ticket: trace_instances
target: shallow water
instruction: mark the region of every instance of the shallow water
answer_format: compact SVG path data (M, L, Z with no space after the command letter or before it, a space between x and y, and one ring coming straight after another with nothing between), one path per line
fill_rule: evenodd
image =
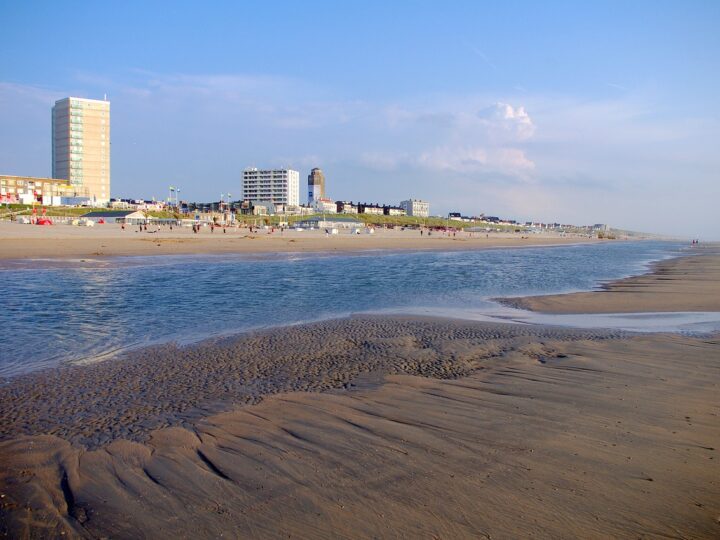
M503 306L493 302L488 302L481 306L470 308L451 309L445 308L406 308L383 310L378 314L402 314L443 317L484 322L554 326L584 329L599 329L622 330L630 332L670 332L691 335L705 334L720 331L720 312L652 312L630 313L576 314L552 314L532 312Z
M500 249L470 252L371 253L338 255L298 254L140 257L77 260L57 262L42 260L5 263L0 270L5 292L0 319L2 345L0 349L0 375L9 376L55 365L63 361L86 359L142 345L172 341L187 343L214 335L337 317L352 313L388 310L403 312L467 313L498 308L486 300L491 297L562 292L593 289L602 281L644 272L648 262L679 254L680 244L653 242L636 242L544 248Z

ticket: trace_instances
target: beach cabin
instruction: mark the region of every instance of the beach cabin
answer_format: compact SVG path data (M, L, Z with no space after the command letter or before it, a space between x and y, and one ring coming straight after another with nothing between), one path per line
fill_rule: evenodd
M135 225L147 223L147 220L145 214L139 211L131 210L105 210L101 211L93 211L83 215L82 218L96 223L121 224Z

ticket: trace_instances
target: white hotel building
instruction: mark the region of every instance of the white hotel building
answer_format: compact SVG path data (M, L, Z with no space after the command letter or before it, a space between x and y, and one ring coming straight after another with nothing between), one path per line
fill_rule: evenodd
M243 171L242 196L243 200L247 200L255 202L271 202L276 205L293 206L299 206L300 178L299 172L291 169L284 169L262 170L255 168L248 168Z
M400 202L400 207L402 207L405 211L408 216L423 217L429 217L429 203L425 201L413 199L409 199Z

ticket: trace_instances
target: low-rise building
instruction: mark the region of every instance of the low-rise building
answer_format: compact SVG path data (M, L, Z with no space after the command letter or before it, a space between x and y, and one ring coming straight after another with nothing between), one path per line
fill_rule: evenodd
M384 213L384 215L391 216L401 216L406 215L405 209L401 207L391 206L385 206L383 207Z
M337 213L350 214L358 214L358 207L350 201L336 201L336 209Z
M473 223L477 221L475 217L465 216L458 212L451 212L447 215L449 220L460 221L469 223Z
M7 175L0 175L0 203L19 204L41 204L47 206L56 206L72 204L68 199L75 199L89 203L90 199L87 195L64 179Z
M380 215L384 215L384 206L376 204L358 203L358 214Z
M324 198L314 199L312 206L313 210L318 213L337 213L337 204L330 199Z
M312 207L305 205L295 205L275 204L275 213L281 215L308 215L314 213L314 209Z
M364 223L354 218L339 216L335 216L331 217L312 217L297 223L296 226L303 228L327 229L338 228L360 228L365 227Z
M240 213L244 215L260 215L258 216L273 215L275 212L275 204L270 201L255 201L245 200L240 205Z
M161 201L138 199L124 199L112 198L109 204L110 208L126 210L129 209L151 211L161 211L165 210L167 206L165 202Z
M429 217L430 213L429 207L429 203L425 201L413 199L409 199L407 200L401 201L399 206L403 208L408 216L418 217L422 217L424 218Z

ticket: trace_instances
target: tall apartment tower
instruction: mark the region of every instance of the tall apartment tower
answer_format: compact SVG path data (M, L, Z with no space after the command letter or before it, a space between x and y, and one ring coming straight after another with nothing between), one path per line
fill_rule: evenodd
M313 168L308 176L308 204L311 205L319 199L325 198L325 178L321 169L317 168Z
M57 101L52 109L52 178L65 179L75 188L77 195L91 198L93 202L102 204L110 201L110 103L106 101L69 97Z
M243 199L256 202L271 202L276 205L299 206L299 172L291 169L265 169L249 168L244 170L242 187Z

